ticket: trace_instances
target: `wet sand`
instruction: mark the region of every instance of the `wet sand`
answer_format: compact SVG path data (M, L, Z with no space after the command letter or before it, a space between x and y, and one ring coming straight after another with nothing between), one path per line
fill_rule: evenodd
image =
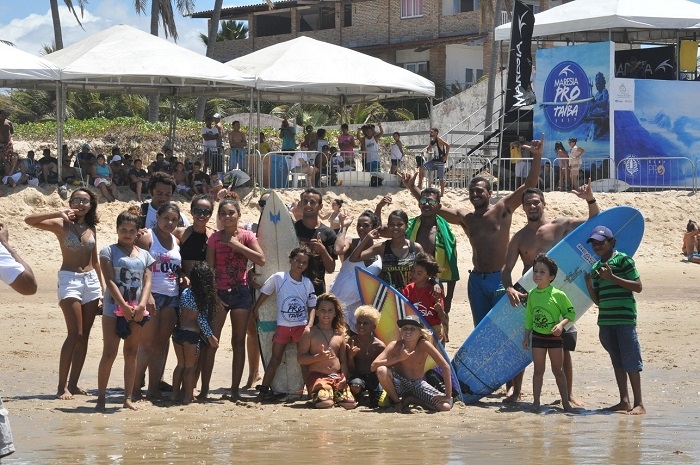
M618 204L631 204L643 210L647 222L645 238L636 257L645 290L638 295L639 331L645 366L641 379L647 415L636 417L598 410L618 402L612 367L597 338L596 308L590 309L577 324L579 337L574 359L574 394L586 404L579 415L564 414L558 406L556 385L550 371L545 374L542 396L544 414L530 414L532 368L526 371L522 403L504 406L501 391L472 406L457 405L450 413L433 414L416 409L405 415L367 409L315 411L304 401L277 404L233 403L219 399L230 383L230 325L226 325L212 381L213 401L186 406L141 402L139 412L122 410L123 366L119 355L112 371L106 414L93 413L96 398L97 368L102 349L100 319L96 320L80 385L93 395L68 401L55 400L59 349L66 331L55 293L59 255L53 235L25 228L21 219L31 211L57 209L61 204L56 195L43 199L27 188L10 199L1 198L2 219L10 224L11 243L33 267L41 288L35 296L21 297L1 285L5 326L4 354L0 361L0 393L10 414L17 452L2 463L167 463L227 463L283 461L288 464L356 460L366 463L507 463L524 460L530 463L690 463L700 461L697 428L700 402L699 357L694 349L700 327L697 290L700 279L700 265L684 263L679 253L682 228L696 211L696 198L685 193L597 195L603 208ZM453 305L448 353L453 354L473 328L465 294L471 252L462 232L458 233L461 278ZM549 216L585 215L585 203L568 194L547 194ZM97 231L100 248L113 240L114 217L123 206L99 204L103 222ZM341 194L356 212L375 204L375 190ZM394 207L404 207L410 215L418 214L414 203L405 192L395 192ZM466 201L462 191L447 195L445 203ZM517 212L511 232L524 225L524 214ZM166 372L170 376L176 360L171 351ZM252 208L245 207L248 222L258 215ZM285 193L286 202L296 194Z

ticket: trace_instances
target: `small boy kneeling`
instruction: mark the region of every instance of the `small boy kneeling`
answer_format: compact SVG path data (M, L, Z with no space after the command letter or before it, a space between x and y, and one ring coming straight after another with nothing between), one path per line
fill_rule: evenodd
M412 403L416 403L427 409L441 411L449 411L453 405L452 395L451 368L438 349L427 340L430 336L418 316L410 315L397 321L400 331L400 339L388 344L386 348L375 360L371 366L372 371L376 371L377 375L382 386L393 403L398 413ZM444 394L423 380L425 362L429 355L441 369L446 390Z

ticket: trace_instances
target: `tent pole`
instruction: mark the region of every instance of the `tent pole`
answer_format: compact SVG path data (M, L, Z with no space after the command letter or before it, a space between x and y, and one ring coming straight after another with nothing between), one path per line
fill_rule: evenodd
M63 123L62 100L63 86L61 82L57 80L56 85L56 108L57 130L57 157L59 161L58 166L58 178L60 182L62 179L62 167L63 155L62 151L63 139Z

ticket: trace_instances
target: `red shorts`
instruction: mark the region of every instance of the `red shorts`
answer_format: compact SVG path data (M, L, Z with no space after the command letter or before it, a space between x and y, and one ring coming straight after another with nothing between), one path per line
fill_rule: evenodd
M306 327L305 325L301 326L296 326L290 327L277 325L272 339L274 343L285 344L292 342L299 342L303 334Z

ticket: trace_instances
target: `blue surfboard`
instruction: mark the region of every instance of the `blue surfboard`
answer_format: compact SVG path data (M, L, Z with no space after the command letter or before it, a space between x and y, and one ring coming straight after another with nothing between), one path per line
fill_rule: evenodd
M532 360L531 351L522 348L525 312L524 304L513 308L505 294L472 332L455 355L452 363L461 387L464 402L470 404L493 392L525 368ZM546 254L557 262L559 269L553 285L565 292L573 304L577 321L592 304L585 282L584 275L598 259L587 240L596 226L603 225L612 230L616 238L616 249L631 256L635 253L643 237L644 221L642 214L634 208L625 205L608 209L576 228ZM527 291L532 290L535 286L530 269L517 283Z

